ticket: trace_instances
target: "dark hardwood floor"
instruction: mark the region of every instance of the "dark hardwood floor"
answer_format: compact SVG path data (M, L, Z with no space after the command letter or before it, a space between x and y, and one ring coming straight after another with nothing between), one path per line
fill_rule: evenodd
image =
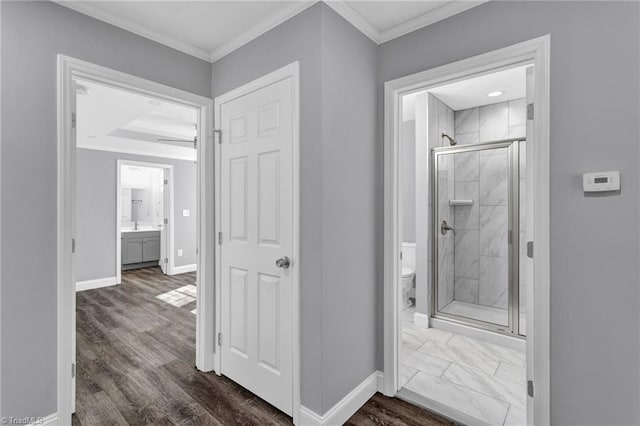
M188 294L195 284L195 272L170 277L163 275L157 267L122 272L122 285L77 293L77 390L76 413L73 417L73 424L83 426L102 425L291 425L291 419L267 403L228 379L211 373L200 373L195 368L195 299ZM377 394L348 421L348 425L451 425L448 421L405 402ZM173 291L163 298L171 301L175 306L156 297Z

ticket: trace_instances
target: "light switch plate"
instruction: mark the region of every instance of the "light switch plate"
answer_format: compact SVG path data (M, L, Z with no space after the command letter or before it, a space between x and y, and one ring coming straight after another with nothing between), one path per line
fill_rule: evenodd
M190 210L188 209L183 209L183 213L182 211L183 217L189 217L190 215Z
M177 255L178 257L182 257L183 255L183 251L182 249L178 249L177 251Z

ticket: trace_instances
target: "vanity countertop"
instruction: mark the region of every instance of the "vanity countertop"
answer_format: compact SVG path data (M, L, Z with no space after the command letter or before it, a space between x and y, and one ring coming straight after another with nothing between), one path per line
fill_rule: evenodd
M134 229L121 229L121 233L132 233L147 232L151 232L155 231L159 232L162 230L158 228L148 227L143 227L145 228L140 228L136 230Z

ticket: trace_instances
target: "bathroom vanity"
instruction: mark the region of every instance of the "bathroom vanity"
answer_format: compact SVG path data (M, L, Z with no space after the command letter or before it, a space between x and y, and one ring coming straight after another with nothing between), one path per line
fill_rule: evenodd
M126 270L153 266L157 266L160 260L160 230L144 229L142 230L132 230L122 231L121 236L121 256L122 270Z

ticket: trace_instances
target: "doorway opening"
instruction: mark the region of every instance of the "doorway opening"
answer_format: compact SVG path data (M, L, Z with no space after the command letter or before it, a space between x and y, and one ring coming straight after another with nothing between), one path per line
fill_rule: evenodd
M118 277L121 277L121 271L153 266L159 266L162 273L168 275L196 271L196 264L176 267L173 253L174 235L174 195L173 165L125 160L117 160L118 173L116 194L118 194L117 205L118 218L116 227L117 241L120 241L118 259ZM183 236L190 237L195 243L195 232L190 236L188 230L195 227L183 222L178 232ZM178 248L177 257L184 257L184 248ZM180 182L187 185L195 183L195 173L192 174L193 182ZM194 206L183 210L189 216ZM195 250L192 251L190 261L195 261ZM188 164L177 163L181 166L196 169ZM188 192L192 190L187 187L180 187ZM193 195L195 195L195 184L193 187Z
M548 174L546 167L548 151L548 38L543 38L386 83L385 220L385 393L422 405L463 423L514 424L541 423L548 414ZM531 258L533 240L536 244L536 258Z
M58 414L61 422L71 423L71 413L94 409L101 413L125 392L120 379L164 365L185 369L194 365L201 371L211 371L214 365L213 320L213 255L213 239L209 236L213 223L213 201L205 189L213 186L213 152L211 132L212 100L61 55L58 59L59 93L58 220ZM116 422L123 411L109 410L107 422ZM140 399L152 388L139 388ZM143 374L136 383L152 380Z

